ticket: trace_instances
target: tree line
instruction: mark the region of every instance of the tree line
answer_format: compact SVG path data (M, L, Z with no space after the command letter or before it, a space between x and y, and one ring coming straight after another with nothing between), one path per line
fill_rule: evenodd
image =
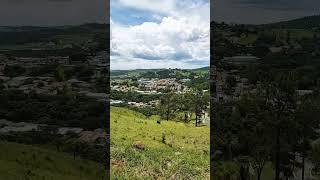
M254 169L256 179L260 180L262 172L266 167L269 162L274 172L274 180L287 179L293 177L297 169L301 169L301 180L305 180L306 162L307 158L313 162L313 172L319 175L319 151L314 143L319 137L317 133L320 128L320 119L318 118L320 114L320 99L319 88L315 88L313 93L305 96L299 96L297 93L297 83L295 74L289 72L271 75L258 85L257 93L245 95L237 101L233 103L218 102L214 105L215 109L214 124L215 126L214 131L217 148L214 153L215 160L214 165L219 169L228 162L235 162L239 168L234 168L241 180L246 180L250 179L249 167ZM231 175L227 173L219 177L223 179L228 179Z
M176 118L178 113L182 113L183 115L182 121L187 123L190 122L193 113L195 116L195 126L199 126L201 122L201 118L204 114L204 112L208 110L209 100L209 93L205 92L200 89L194 89L184 94L179 94L172 92L168 92L164 95L160 97L160 99L158 107L158 111L161 119L164 120L171 120Z

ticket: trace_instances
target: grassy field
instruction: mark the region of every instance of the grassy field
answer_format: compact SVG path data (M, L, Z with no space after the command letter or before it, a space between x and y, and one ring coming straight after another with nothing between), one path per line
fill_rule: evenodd
M104 167L95 163L91 161L83 160L78 158L74 161L73 156L63 153L60 153L53 151L28 145L17 144L17 143L0 142L0 171L1 179L12 180L103 180L105 174Z
M208 126L196 127L192 124L187 124L170 121L162 121L160 125L156 123L157 117L155 116L147 118L141 114L124 108L112 107L111 110L111 160L111 179L203 179L209 179L209 155L210 131ZM133 143L139 141L144 145L144 150L133 147Z

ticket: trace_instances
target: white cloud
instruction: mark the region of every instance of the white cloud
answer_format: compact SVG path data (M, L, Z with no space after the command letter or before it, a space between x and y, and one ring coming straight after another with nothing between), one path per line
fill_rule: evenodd
M182 61L162 60L154 60L152 61L143 59L135 58L125 59L127 58L117 56L113 56L113 62L112 60L110 65L112 70L124 70L143 69L157 69L166 68L166 69L170 68L174 69L175 68L179 68L183 67L185 69L191 69L203 67L204 66L192 64L188 62Z
M111 27L111 69L124 69L147 68L194 68L204 64L209 65L210 47L210 34L209 36L210 29L209 4L205 5L202 4L198 6L193 5L192 7L176 10L175 13L168 15L160 20L160 22L145 22L139 25L129 26L118 24L112 20ZM129 1L138 4L137 6L143 7L148 9L152 3L161 1L153 1L143 0L138 2L138 0L134 1ZM129 0L118 0L128 4Z
M147 10L156 12L160 12L167 13L173 10L175 6L176 3L175 0L118 0L122 5L142 10Z

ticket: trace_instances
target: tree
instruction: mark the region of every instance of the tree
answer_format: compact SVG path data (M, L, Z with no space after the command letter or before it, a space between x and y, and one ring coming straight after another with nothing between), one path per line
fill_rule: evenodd
M318 97L314 95L309 95L311 96L302 97L298 106L295 120L299 127L300 128L297 128L298 135L297 139L299 140L296 147L302 158L302 170L301 179L304 180L305 174L305 161L307 154L307 152L311 150L312 149L310 140L315 140L317 137L317 131L320 127L319 126L320 122L318 118L320 114L319 101L319 97Z
M193 110L195 114L196 117L195 122L195 126L197 126L201 123L200 119L203 113L203 111L207 110L207 106L209 105L209 97L208 93L204 93L203 91L198 89L194 89L192 92L192 102Z
M236 78L233 76L227 76L226 79L226 83L228 88L232 88L236 86Z
M192 96L193 96L192 93L188 92L182 95L179 95L178 102L179 100L179 110L183 111L184 113L184 117L183 121L186 123L190 121L189 120L190 112L192 112L192 99L193 101Z
M314 173L318 175L320 175L320 144L318 143L316 143L312 148L312 161L314 165L313 170Z
M298 141L299 137L297 133L299 128L296 124L295 119L297 108L296 103L295 78L293 74L287 73L273 75L270 82L270 76L258 90L256 96L252 95L242 98L238 104L238 107L240 115L240 123L238 131L238 135L240 148L240 154L250 156L252 163L257 175L257 178L260 179L261 173L266 162L269 158L269 155L273 154L273 161L275 168L276 180L280 180L280 173L282 172L286 178L292 175L295 159L294 155L296 151L294 148ZM270 146L273 149L269 149Z
M177 104L178 99L176 94L172 92L169 92L165 94L160 98L160 102L158 108L159 109L161 118L167 120L167 121L171 119L175 116L175 112L177 111L178 103Z
M60 81L65 81L66 77L65 79L65 72L62 66L58 66L55 70L54 76L56 80L62 82Z
M290 132L295 134L296 130L294 124L294 117L296 109L296 94L294 82L295 82L295 78L293 74L289 73L283 73L275 76L274 81L265 84L263 93L264 95L266 108L269 121L268 125L273 131L270 136L275 139L275 143L273 144L274 154L275 176L275 180L280 180L280 172L282 171L286 172L287 171L285 163L292 160L288 160L284 158L295 158L289 155L292 153L287 150L291 150L289 142L297 142L289 138L293 136L287 136ZM289 174L288 172L284 174Z
M289 44L290 44L291 38L291 32L292 31L288 30L286 32L286 43Z
M239 120L239 114L237 113L233 113L231 108L226 104L223 102L218 102L212 106L214 107L216 112L215 117L214 126L215 126L214 130L216 131L216 144L217 150L223 151L224 157L231 161L233 157L232 148L233 143L233 139L237 136L235 132L239 129L239 125L233 122L237 122L239 121L234 121L235 119Z
M269 159L270 153L270 147L269 149L270 140L268 132L269 128L266 123L265 113L264 109L265 109L263 98L257 96L252 95L246 96L241 98L237 104L237 107L240 117L236 119L240 120L240 124L238 130L237 129L238 135L237 134L239 146L241 147L239 153L250 158L247 158L255 171L257 176L257 179L260 180L261 174L264 167L266 163Z
M269 157L269 153L268 153L267 149L264 148L267 146L262 146L255 148L252 152L252 158L250 160L254 170L255 170L257 176L257 180L259 180L261 179L261 175L267 161Z

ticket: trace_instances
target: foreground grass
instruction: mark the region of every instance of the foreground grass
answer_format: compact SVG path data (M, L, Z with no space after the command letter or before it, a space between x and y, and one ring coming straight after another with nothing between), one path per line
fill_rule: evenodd
M78 157L75 161L72 156L64 153L60 153L42 148L26 145L14 143L4 142L0 142L0 171L1 179L12 180L23 180L27 179L38 180L103 180L105 173L104 168L100 165L94 162L80 159Z
M209 163L209 154L210 132L209 127L205 126L201 127L194 127L194 125L170 121L162 121L160 125L156 123L157 117L145 118L142 114L123 108L111 107L111 117L110 121L111 127L111 179L199 179L209 179ZM144 150L135 149L132 145L134 141L140 141L146 146ZM165 141L162 140L164 136Z

